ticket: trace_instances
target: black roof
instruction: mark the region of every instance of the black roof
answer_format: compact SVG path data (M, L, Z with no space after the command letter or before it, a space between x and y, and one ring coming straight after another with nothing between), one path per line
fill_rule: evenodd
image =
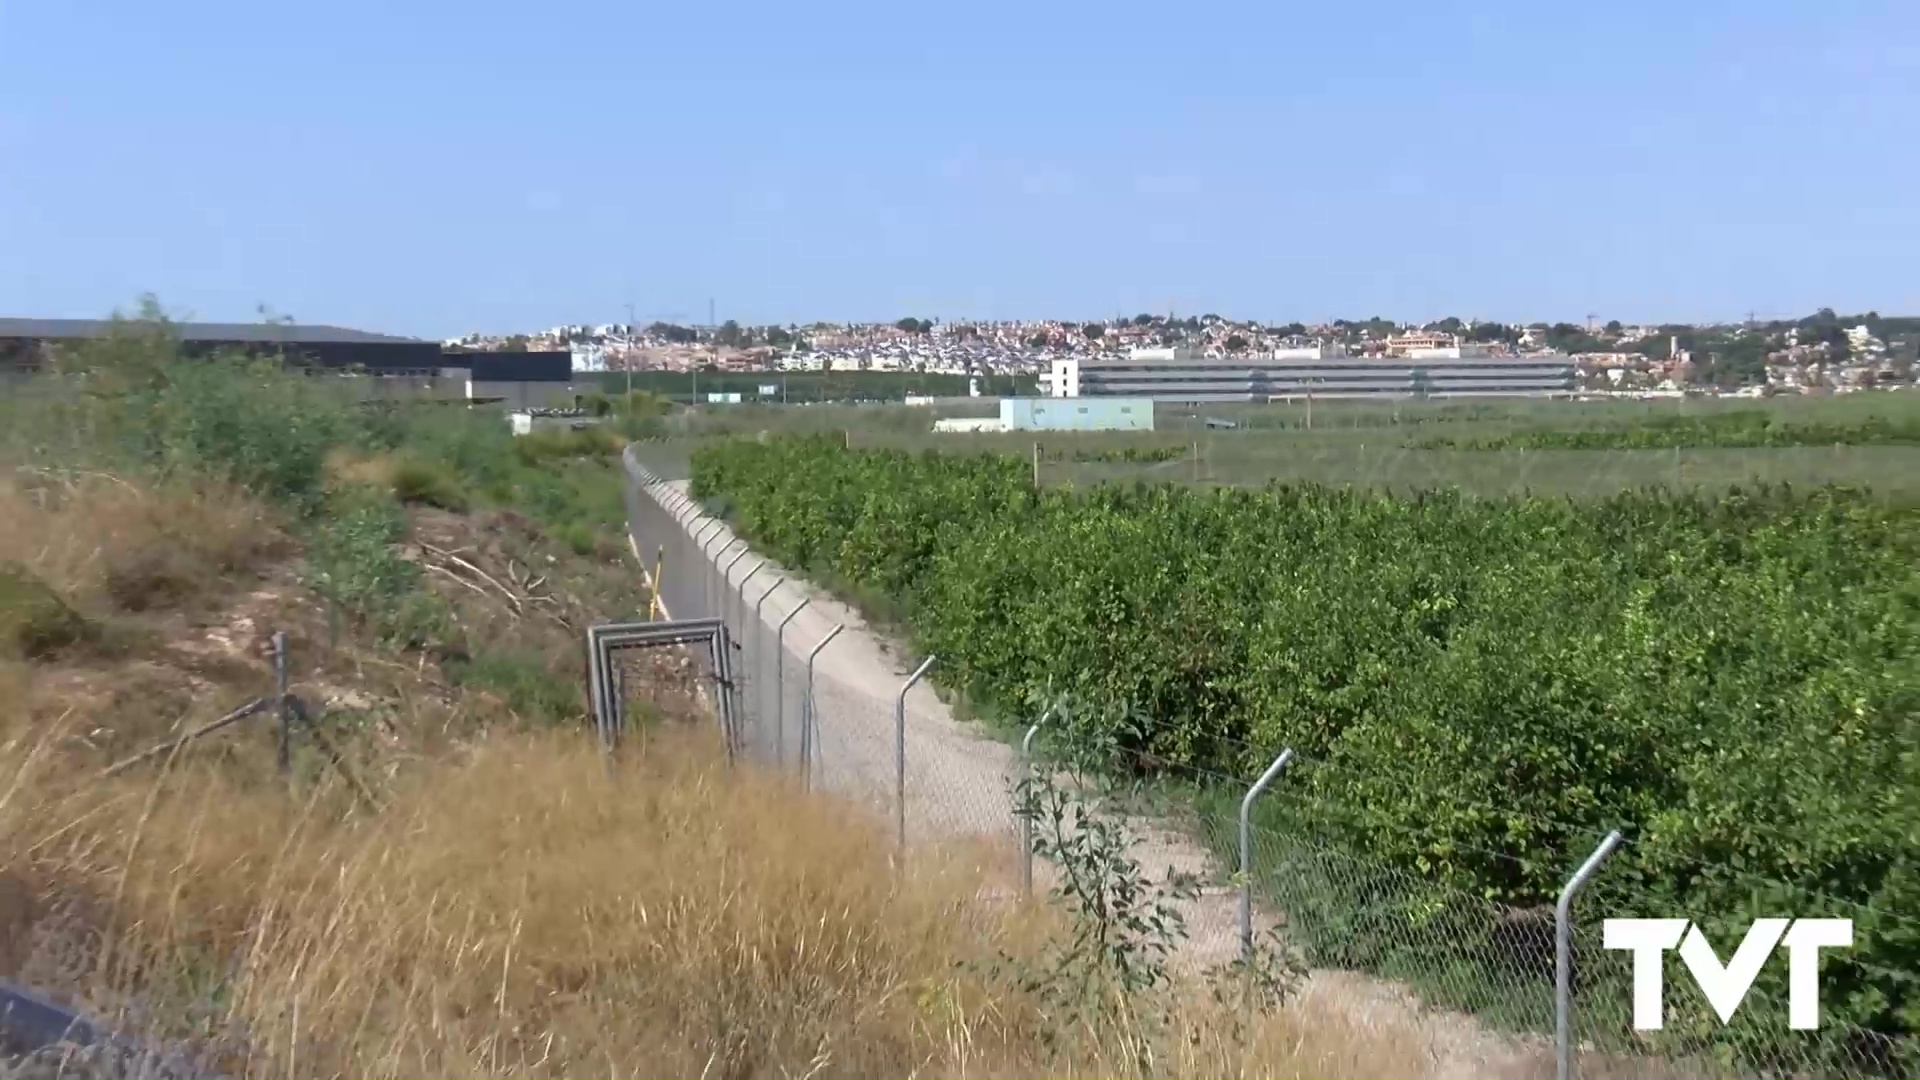
M183 341L215 343L282 344L366 343L421 343L416 339L323 325L256 323L249 324L180 322L168 324L169 329ZM105 337L117 326L115 320L0 318L0 339L74 340Z

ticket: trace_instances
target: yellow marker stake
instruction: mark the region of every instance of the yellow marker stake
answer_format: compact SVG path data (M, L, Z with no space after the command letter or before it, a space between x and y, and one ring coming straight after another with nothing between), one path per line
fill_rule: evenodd
M649 607L649 621L658 621L660 612L659 608L660 600L660 578L664 555L664 546L659 546L657 550L655 567L651 577L651 597Z

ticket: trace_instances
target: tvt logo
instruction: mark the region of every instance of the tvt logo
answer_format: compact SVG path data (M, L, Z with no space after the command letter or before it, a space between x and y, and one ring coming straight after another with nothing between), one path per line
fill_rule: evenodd
M1603 928L1604 948L1633 952L1633 1027L1644 1032L1663 1028L1664 953L1677 947L1698 986L1724 1025L1730 1022L1769 957L1784 943L1788 953L1789 1027L1795 1030L1816 1030L1819 1026L1818 954L1820 949L1853 946L1852 922L1848 919L1809 919L1763 918L1755 920L1730 960L1723 964L1698 927L1683 919L1606 919Z

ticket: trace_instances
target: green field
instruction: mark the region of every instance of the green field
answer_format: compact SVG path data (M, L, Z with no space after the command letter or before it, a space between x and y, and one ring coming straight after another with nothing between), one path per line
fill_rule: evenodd
M686 477L692 450L721 435L840 433L850 447L971 451L1032 456L1036 443L1041 447L1040 480L1047 486L1135 480L1254 488L1276 481L1363 486L1401 493L1448 487L1483 496L1532 493L1596 496L1651 485L1707 490L1751 483L1864 486L1882 498L1920 497L1920 445L1860 441L1786 446L1714 446L1712 419L1762 412L1794 427L1820 426L1838 432L1871 431L1873 422L1920 426L1920 393L1889 392L1842 397L1728 401L1402 403L1316 402L1309 429L1305 403L1159 409L1154 433L933 433L935 417L994 415L997 404L985 399L940 406L726 406L686 410L673 419L674 439L647 449L648 461L665 475ZM1704 419L1702 444L1639 448L1630 445L1632 433L1656 424ZM1602 444L1596 449L1531 448L1565 432ZM1437 437L1462 443L1520 442L1510 449L1463 449L1430 445ZM1204 427L1208 417L1240 424L1230 431ZM1098 460L1129 455L1146 460Z

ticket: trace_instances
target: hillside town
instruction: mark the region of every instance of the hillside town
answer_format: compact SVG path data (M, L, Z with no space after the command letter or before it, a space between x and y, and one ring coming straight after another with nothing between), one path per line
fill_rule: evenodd
M1840 392L1914 385L1920 318L1838 315L1826 308L1800 320L1706 325L1628 325L1618 322L1508 324L1447 319L1415 325L1377 318L1310 325L1145 314L1094 322L1061 321L953 322L906 317L889 324L847 324L686 326L663 322L566 325L528 334L467 335L444 342L452 349L570 351L579 371L859 372L920 372L959 375L1032 375L1059 358L1121 358L1137 350L1179 347L1209 359L1256 358L1309 350L1334 360L1441 355L1568 356L1575 362L1584 389L1596 392L1669 393L1705 390L1747 394Z

